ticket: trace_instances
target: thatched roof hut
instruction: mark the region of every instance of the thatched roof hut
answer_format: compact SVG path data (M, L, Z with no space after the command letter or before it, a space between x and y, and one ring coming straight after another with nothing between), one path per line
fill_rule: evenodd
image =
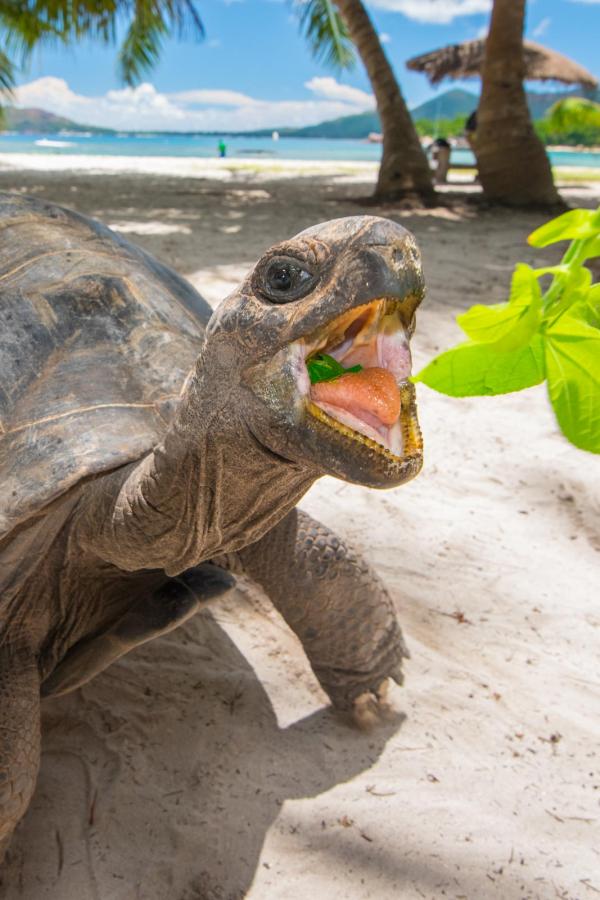
M460 79L480 75L485 51L485 38L447 46L407 60L406 66L411 70L425 73L433 86L445 78ZM586 89L594 89L598 87L598 80L589 71L565 56L531 41L524 41L524 51L526 75L527 80L549 80L562 82L568 84L579 84Z

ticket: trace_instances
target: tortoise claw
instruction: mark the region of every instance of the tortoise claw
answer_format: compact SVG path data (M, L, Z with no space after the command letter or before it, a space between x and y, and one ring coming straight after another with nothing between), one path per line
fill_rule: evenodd
M394 718L395 712L392 706L388 700L388 696L390 683L387 677L375 689L366 691L359 695L353 702L351 713L353 723L362 730L370 730L377 726ZM396 673L391 676L397 681Z
M402 686L404 682L404 673L402 669L402 665L398 664L390 673L390 678L392 678L397 685Z

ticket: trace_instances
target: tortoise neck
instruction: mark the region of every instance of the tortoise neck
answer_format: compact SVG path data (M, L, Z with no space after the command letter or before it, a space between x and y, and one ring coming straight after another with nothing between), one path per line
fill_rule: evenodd
M140 462L91 483L81 504L77 531L78 539L94 554L124 570L162 569L169 575L175 575L219 554L233 552L259 539L293 508L318 476L315 471L283 459L261 445L241 419L225 414L225 407L209 412L199 400L198 386L193 378L162 443Z

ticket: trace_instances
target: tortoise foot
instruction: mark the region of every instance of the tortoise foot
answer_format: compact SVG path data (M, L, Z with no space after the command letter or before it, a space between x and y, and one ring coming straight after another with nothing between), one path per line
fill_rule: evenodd
M390 722L397 718L399 714L389 698L389 693L391 678L400 686L403 682L403 675L399 668L390 678L385 678L377 687L365 691L354 699L350 713L352 723L361 730L368 731L382 724Z

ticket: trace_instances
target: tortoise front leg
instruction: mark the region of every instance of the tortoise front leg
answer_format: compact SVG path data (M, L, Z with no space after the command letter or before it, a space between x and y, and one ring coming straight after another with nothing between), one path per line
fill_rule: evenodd
M336 707L343 710L353 709L358 719L367 722L377 710L386 690L389 677L402 684L401 660L408 655L390 596L377 576L359 555L327 528L301 511L294 510L261 540L239 552L237 558L243 571L263 588L301 641L316 676Z
M145 596L136 601L126 613L105 631L83 639L74 645L42 684L42 696L63 694L76 689L94 677L132 649L171 631L183 623L194 614L208 601L229 591L236 584L230 574L207 562L169 580L149 596Z
M13 830L26 811L33 793L39 767L40 749L40 679L34 655L28 651L0 645L0 864L4 856Z

